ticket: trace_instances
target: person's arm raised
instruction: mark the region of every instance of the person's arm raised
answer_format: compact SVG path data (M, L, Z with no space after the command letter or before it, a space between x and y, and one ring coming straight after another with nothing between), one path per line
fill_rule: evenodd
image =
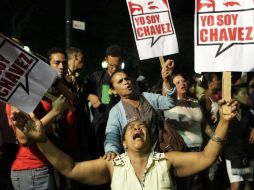
M52 109L40 120L44 126L47 125L48 125L62 112L66 109L67 109L69 105L68 106L67 98L63 95L61 94L56 100L52 101Z
M37 142L37 144L40 150L54 167L65 176L67 177L85 184L98 185L104 184L110 181L111 177L110 176L110 168L111 162L103 159L99 159L90 161L76 162L74 162L72 158L57 148L47 139L45 141L41 142Z
M108 161L101 159L90 161L78 162L74 162L71 157L66 154L53 145L46 136L41 122L38 122L35 116L33 119L28 115L22 112L12 112L12 119L15 126L21 130L30 138L37 142L37 146L38 146L40 150L52 165L60 172L65 176L70 178L81 182L87 184L97 185L104 184L110 181L111 177L110 176L113 167L110 161ZM27 126L29 125L33 125L33 127Z
M222 113L222 105L226 104L224 100L219 102L220 108L220 120L218 124L215 132L214 135L208 143L202 152L190 152L186 153L180 152L172 152L166 153L166 158L168 159L170 167L173 167L176 175L180 177L183 177L191 175L203 170L210 166L210 165L216 161L224 142L227 133L230 120L234 118L236 114L237 106L237 102L232 100L227 104L231 107L231 114L227 115L226 115Z
M32 130L30 129L36 128L36 124L39 125L41 124L42 125L46 127L46 126L50 126L49 124L55 119L57 115L58 115L67 108L66 99L63 95L61 95L53 101L52 108L42 119L38 120L34 114L35 113L30 113L30 117L35 119L33 123L30 123L31 125L23 126L21 126L18 128L16 128L16 135L19 142L24 145L30 145L29 140L24 133L25 131L25 134L28 129ZM17 112L15 113L21 113L21 111L18 108L11 106L11 113ZM22 116L25 118L23 119L27 119L29 118L28 114L26 114L22 113ZM25 128L24 129L24 131L20 130L20 128ZM46 130L45 128L42 130ZM12 116L11 119L13 119ZM20 117L19 119L21 119ZM31 124L35 124L33 125Z
M169 58L163 66L162 65L161 75L163 80L162 89L162 93L164 96L167 92L169 90L174 87L173 83L172 78L174 66L174 60L170 59Z

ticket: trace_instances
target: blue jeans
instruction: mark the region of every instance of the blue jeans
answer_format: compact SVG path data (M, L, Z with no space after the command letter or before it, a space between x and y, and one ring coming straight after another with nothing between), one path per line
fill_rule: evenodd
M11 171L11 178L13 186L15 190L54 190L54 184L53 169L50 168L46 166L47 167L38 168L27 170Z

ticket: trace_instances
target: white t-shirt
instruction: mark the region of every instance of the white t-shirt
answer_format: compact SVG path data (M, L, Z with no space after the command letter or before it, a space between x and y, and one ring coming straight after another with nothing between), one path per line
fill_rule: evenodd
M203 119L203 114L201 110L200 106L197 100L190 98L186 100L178 100L177 105L171 109L163 112L166 119L169 119L171 126L177 130L184 140L184 141L189 148L194 147L201 147L203 142L202 134L201 129L201 123Z

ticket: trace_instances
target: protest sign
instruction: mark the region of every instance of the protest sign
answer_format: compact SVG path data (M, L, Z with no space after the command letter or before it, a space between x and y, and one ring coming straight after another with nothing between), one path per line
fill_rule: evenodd
M26 112L32 112L35 108L45 93L52 84L57 74L51 67L37 57L26 51L14 42L10 40L4 36L0 34L0 101L13 105Z
M209 72L232 71L239 71L246 72L254 70L254 56L253 52L254 44L254 0L227 0L223 1L219 0L196 0L195 29L195 72Z
M176 35L169 7L168 0L127 0L127 4L129 12L133 30L136 43L139 55L140 60L172 54L178 53L178 47Z

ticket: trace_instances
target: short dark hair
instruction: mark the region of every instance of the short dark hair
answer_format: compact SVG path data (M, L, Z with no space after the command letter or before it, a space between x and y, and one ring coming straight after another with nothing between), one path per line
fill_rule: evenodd
M105 55L106 57L110 56L115 57L121 57L121 58L123 57L123 53L122 48L118 45L109 45L111 46L107 47Z
M68 56L67 56L66 52L62 49L57 47L52 47L54 48L49 49L47 53L47 56L50 61L50 57L52 54L59 53L63 54L66 58L66 60Z
M124 71L120 70L121 71L118 70L114 72L113 72L110 77L109 80L109 86L111 89L115 89L113 87L112 77L113 79L114 75L116 75L118 73L123 73L127 75L128 76Z

